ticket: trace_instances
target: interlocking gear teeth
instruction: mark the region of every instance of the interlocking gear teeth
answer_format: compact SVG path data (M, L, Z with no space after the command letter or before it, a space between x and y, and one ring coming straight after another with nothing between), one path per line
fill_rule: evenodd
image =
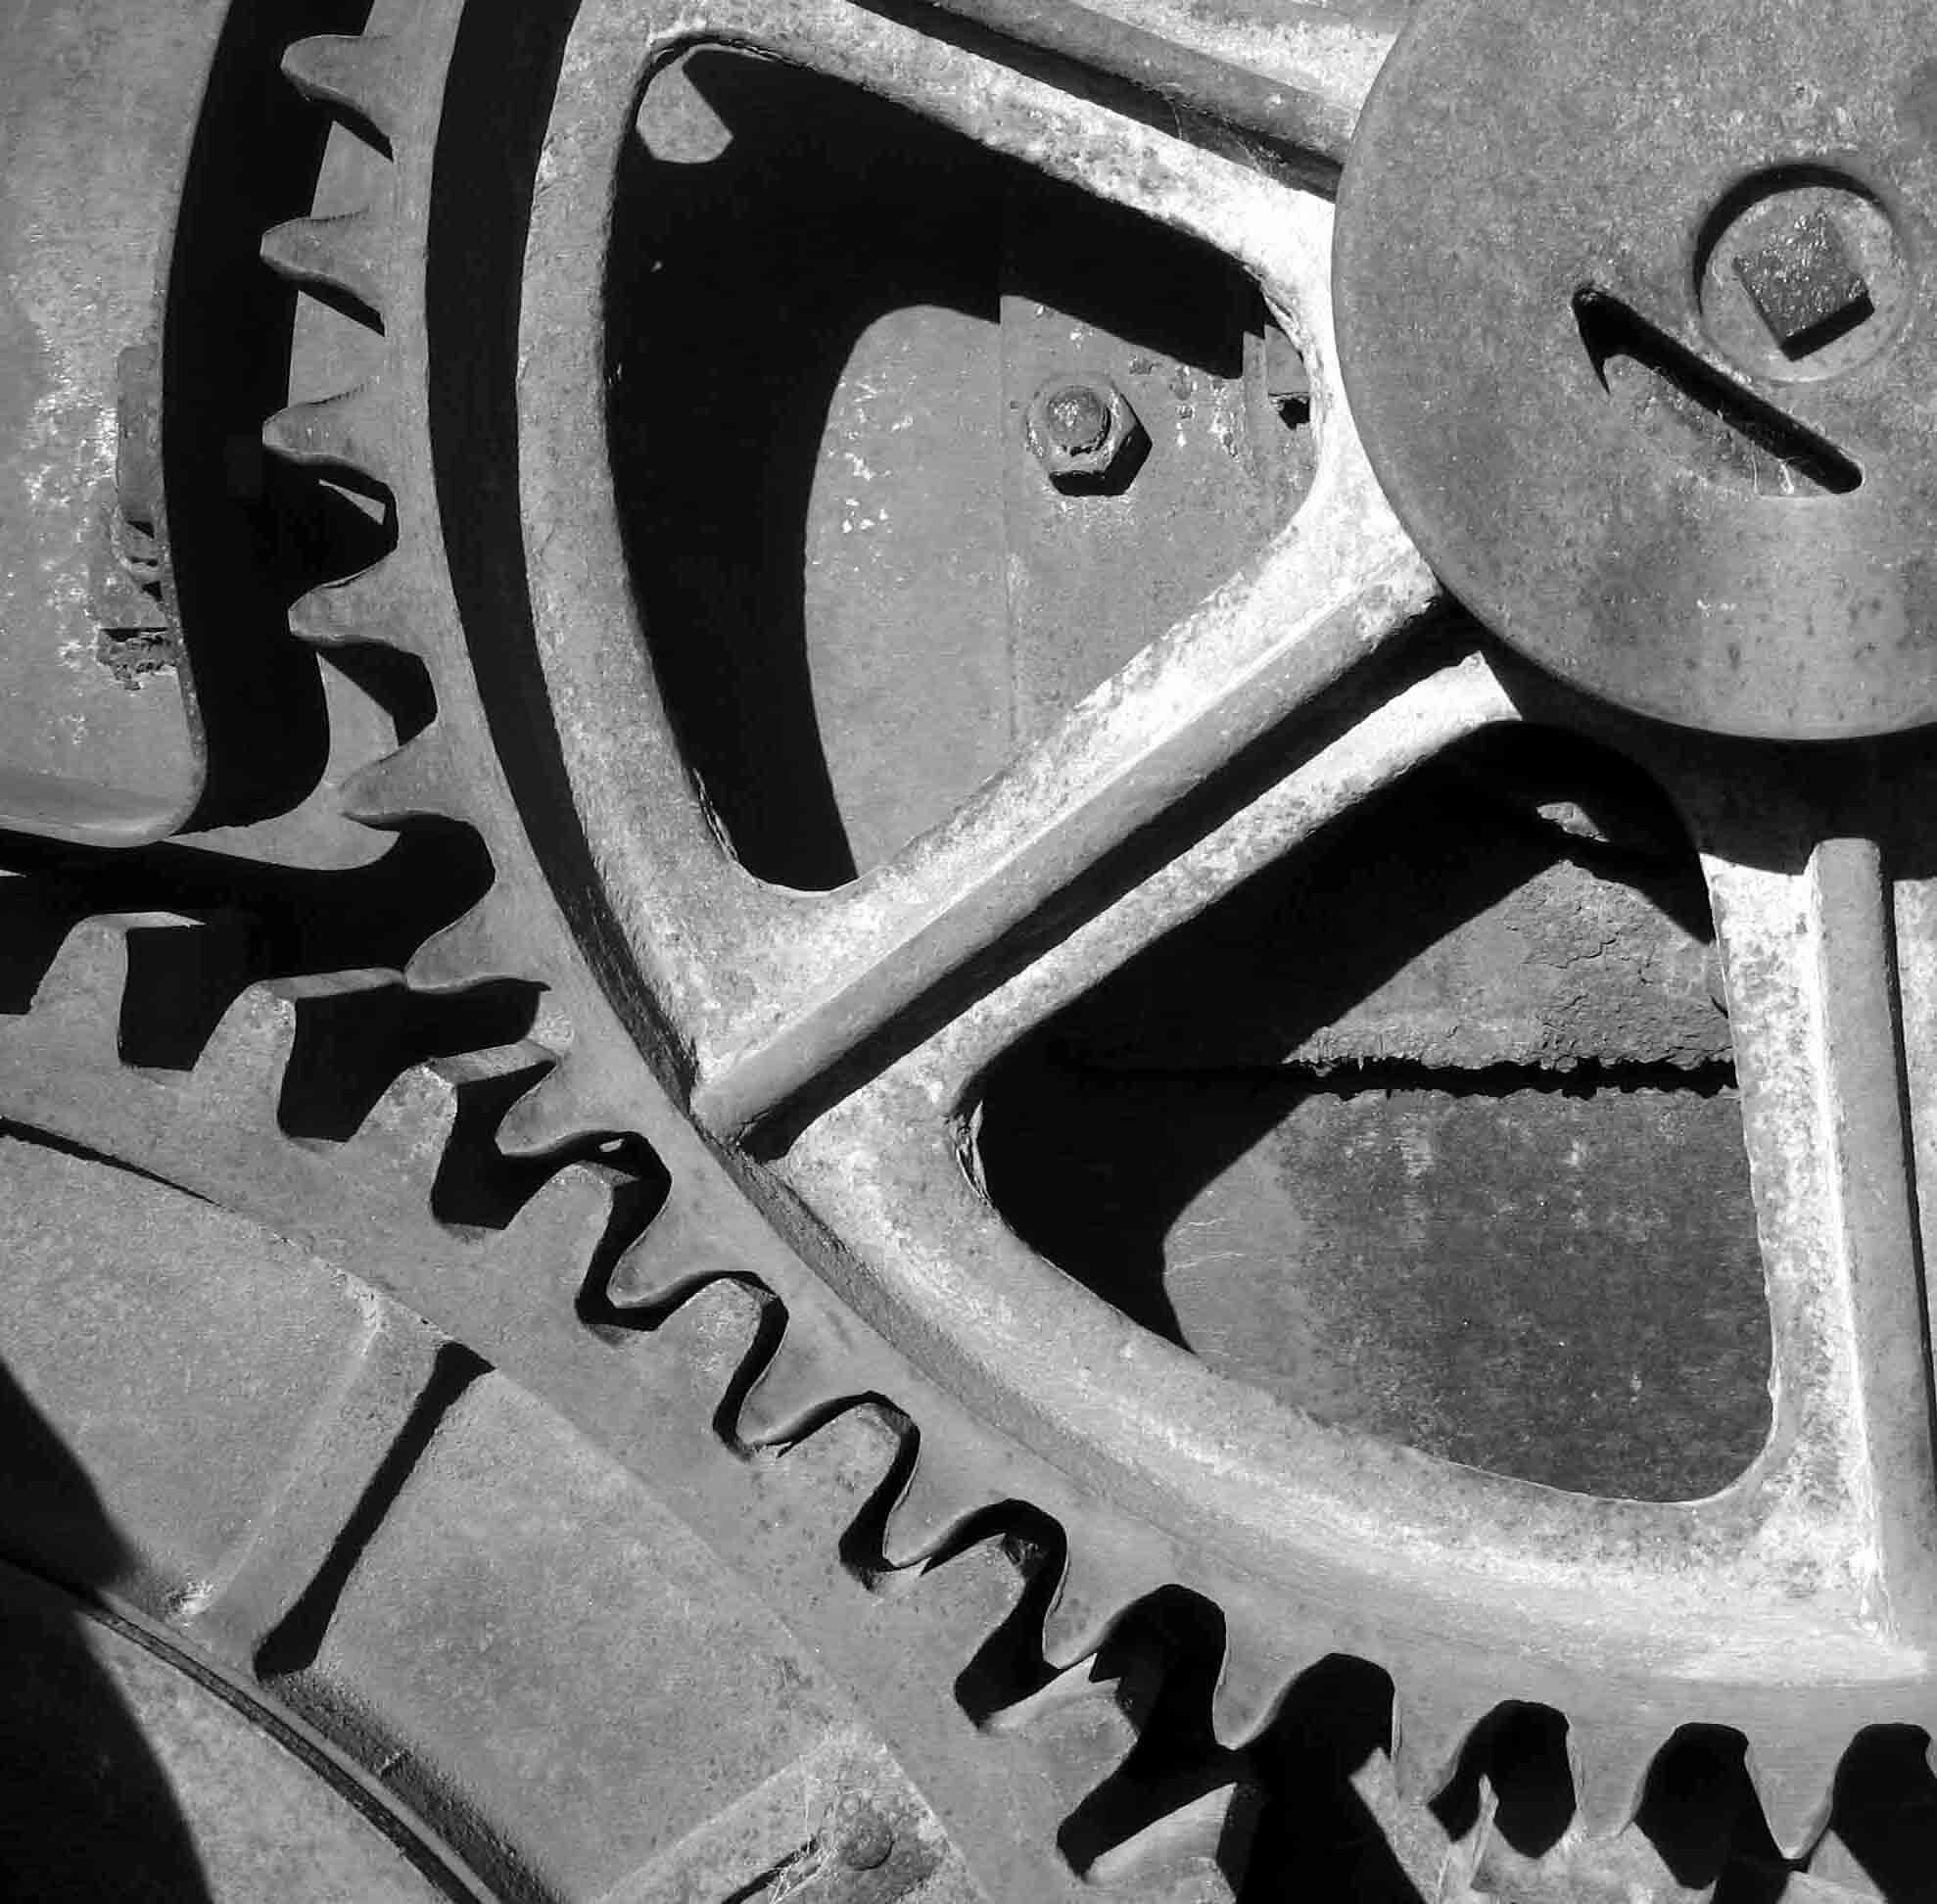
M319 35L298 40L286 48L280 70L307 99L349 112L388 149L393 144L405 116L408 83L405 61L396 43L386 35Z
M289 627L300 640L321 648L365 644L414 653L409 618L398 593L398 572L388 556L355 575L315 587L298 599L289 610Z
M1633 1822L1662 1740L1652 1730L1623 1726L1617 1722L1569 1720L1567 1750L1576 1797L1576 1829L1585 1836L1597 1839L1613 1838Z
M288 280L305 288L343 297L380 329L387 297L387 282L394 243L390 218L374 207L354 212L292 219L272 228L262 239L260 253L264 262Z
M362 479L391 489L395 478L395 454L389 407L379 380L373 379L332 396L290 405L271 416L263 426L262 441L268 450L296 465Z
M1834 1801L1836 1775L1846 1747L1806 1738L1777 1746L1751 1735L1747 1741L1747 1768L1772 1840L1785 1858L1799 1861L1813 1848L1825 1830Z

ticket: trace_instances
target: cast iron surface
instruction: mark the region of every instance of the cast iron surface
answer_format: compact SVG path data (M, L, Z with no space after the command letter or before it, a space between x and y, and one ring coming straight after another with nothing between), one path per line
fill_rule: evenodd
M1093 1883L1170 1904L1321 1888L1365 1897L1707 1896L1715 1881L1915 1894L1890 1851L1928 1812L1929 1446L1915 1203L1937 989L1919 950L1937 922L1913 744L1795 761L1640 722L1516 659L1444 608L1358 447L1332 350L1330 206L1254 134L1259 97L1077 11L981 10L992 38L830 0L659 10L384 3L368 21L319 8L283 59L300 93L337 118L306 207L260 238L273 282L304 286L267 446L314 487L292 573L341 557L290 617L327 663L328 760L261 821L121 861L16 847L0 1071L19 1204L6 1357L83 1480L27 1460L9 1468L9 1553L110 1630L240 1715L250 1739L298 1757L391 1847L448 1891L567 1899L1048 1899ZM1592 993L1560 984L1486 1033L1401 1010L1398 1036L1438 1065L1591 1060L1736 1068L1773 1342L1772 1428L1745 1474L1694 1503L1596 1499L1501 1478L1334 1425L1163 1340L1023 1246L987 1197L979 1127L994 1068L1041 1026L1425 761L1523 722L1615 750L1654 783L1700 855L1719 954L1650 924L1649 1018L1600 1041ZM1165 635L1035 709L991 780L827 893L753 879L723 838L665 702L616 498L606 246L644 81L695 41L748 47L821 70L1235 261L1301 358L1317 450L1264 544ZM1338 150L1390 32L1325 11L1205 18L1151 6L1136 24L1304 94L1278 129ZM1828 244L1809 206L1779 229L1745 226L1734 281L1772 342L1852 353L1893 296L1861 232ZM164 1767L209 1735L188 1692L161 1719L151 1674L131 1700ZM1056 495L1029 458L1039 547L1121 498ZM1137 401L1157 482L1173 445L1156 393ZM1023 327L1016 416L1053 367ZM1365 1056L1365 1020L1329 1026L1328 1064ZM1551 824L1618 840L1589 803ZM97 1687L119 1642L83 1639Z
M1513 8L1476 0L1425 8L1375 86L1343 189L1337 277L1347 390L1387 494L1441 577L1507 641L1598 696L1701 730L1780 738L1833 738L1914 728L1937 713L1936 601L1927 548L1937 464L1924 392L1937 365L1928 298L1937 173L1929 94L1937 35L1926 8L1885 3L1819 10L1747 1L1693 11L1652 4Z

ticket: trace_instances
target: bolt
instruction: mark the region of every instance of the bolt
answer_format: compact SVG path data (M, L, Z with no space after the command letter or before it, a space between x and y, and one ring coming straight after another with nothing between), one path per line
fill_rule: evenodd
M1098 450L1108 436L1111 419L1110 399L1090 385L1068 385L1052 393L1044 402L1044 433L1050 444L1066 454L1080 454Z
M1027 428L1028 442L1054 485L1063 490L1117 490L1133 475L1149 446L1139 421L1122 392L1105 378L1063 376L1046 383L1029 405Z
M1734 268L1762 319L1786 357L1802 358L1847 333L1873 311L1870 288L1849 252L1840 226L1820 204L1755 252L1735 258Z

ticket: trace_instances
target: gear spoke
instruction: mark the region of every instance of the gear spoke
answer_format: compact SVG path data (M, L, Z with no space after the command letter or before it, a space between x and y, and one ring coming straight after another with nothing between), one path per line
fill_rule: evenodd
M713 38L756 48L855 81L1051 176L1189 235L1249 270L1305 362L1318 462L1303 508L1252 564L1141 652L947 821L852 884L828 895L786 892L742 877L699 801L642 651L618 535L579 502L583 445L604 428L600 273L575 266L537 275L525 312L524 462L532 477L524 529L543 657L556 702L575 707L566 766L582 807L638 843L604 865L625 871L616 910L693 1061L695 1115L718 1135L737 1135L820 1088L890 1031L905 1049L990 981L963 976L1003 951L1129 841L1150 864L1189 844L1191 826L1165 816L1412 621L1437 588L1373 483L1337 381L1330 310L1331 205L1321 198L978 53L830 0L781 10L718 0L703 14L644 34L632 9L594 8L580 20L555 126L549 160L563 172L597 174L616 125L602 94L632 100L639 67ZM531 245L545 260L596 260L602 240L603 198L558 190L540 198Z
M1187 922L1350 808L1484 728L1519 719L1513 702L1483 654L1477 652L1412 679L1365 709L1347 729L1306 756L1258 797L960 1017L925 1052L920 1061L937 1099L950 1099L1006 1046L1067 1005L1153 942Z
M1776 1422L1770 1454L1778 1485L1821 1538L1839 1542L1866 1614L1892 1627L1922 1624L1931 1609L1937 1507L1932 1475L1929 1344L1905 1106L1904 1017L1898 1005L1891 884L1878 845L1862 837L1823 837L1796 870L1774 870L1710 857L1708 869L1724 966L1774 1339Z
M991 784L951 822L916 844L833 912L803 963L812 979L747 1025L704 1067L693 1109L716 1131L743 1130L835 1070L871 1037L911 1013L930 1012L959 973L1035 917L1072 883L1191 796L1212 775L1301 709L1416 617L1433 593L1422 563L1369 496L1360 493L1355 509L1319 497L1250 575L1227 587L1071 712L1052 736Z
M943 9L1009 40L1055 55L1148 90L1176 110L1192 110L1330 159L1342 161L1371 79L1390 48L1393 34L1318 7L1289 9L1268 23L1243 23L1165 0L1133 8L1072 4L1070 0L936 0Z

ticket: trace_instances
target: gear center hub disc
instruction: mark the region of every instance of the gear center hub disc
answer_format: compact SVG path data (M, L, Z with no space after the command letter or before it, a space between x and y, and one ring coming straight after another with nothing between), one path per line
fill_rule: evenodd
M1419 13L1379 77L1355 137L1341 195L1334 280L1345 381L1371 460L1405 525L1450 587L1508 643L1583 689L1629 708L1714 732L1801 739L1886 733L1937 720L1937 335L1929 304L1931 212L1937 211L1937 14L1912 0L1806 7L1781 0L1720 0L1698 9L1635 0L1583 10L1564 0L1440 0Z

